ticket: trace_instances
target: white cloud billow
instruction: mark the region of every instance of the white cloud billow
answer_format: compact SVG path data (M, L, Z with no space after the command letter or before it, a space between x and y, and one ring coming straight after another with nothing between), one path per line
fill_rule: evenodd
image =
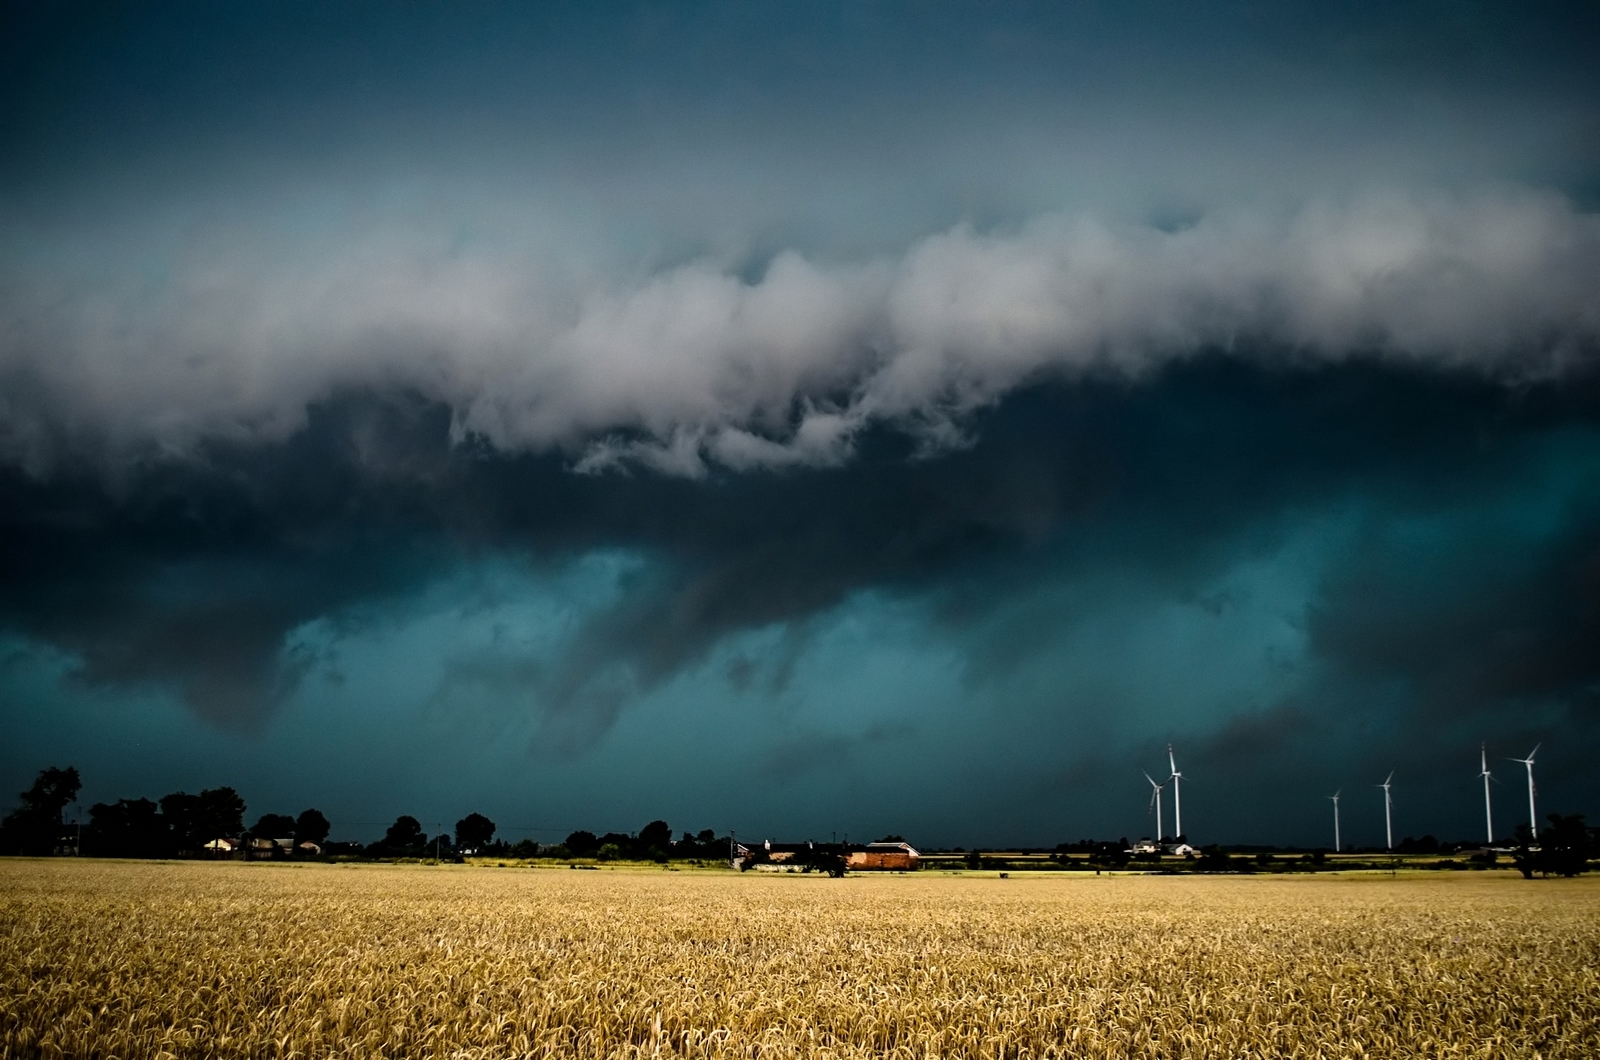
M459 428L505 450L562 448L586 471L634 461L674 474L702 474L709 460L734 469L840 462L864 424L888 421L937 440L957 434L961 416L1042 373L1142 373L1206 349L1307 360L1375 356L1516 378L1560 373L1593 357L1600 340L1600 220L1553 196L1505 192L1474 197L1379 197L1282 216L1216 215L1178 232L1051 215L1010 232L982 233L963 226L921 240L896 259L825 265L785 251L753 283L707 261L631 278L576 268L519 246L460 247L445 236L401 226L329 244L267 251L246 233L204 243L164 269L77 271L7 262L0 286L0 438L8 458L42 468L63 446L108 455L191 452L204 439L281 440L303 423L307 405L346 389L407 389L453 407Z

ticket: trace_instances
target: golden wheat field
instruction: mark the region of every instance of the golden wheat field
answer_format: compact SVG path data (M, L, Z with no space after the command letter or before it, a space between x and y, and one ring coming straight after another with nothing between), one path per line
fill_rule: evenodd
M822 877L466 867L120 863L66 860L0 861L0 1049L8 1056L133 1057L893 1056L902 1057L1600 1057L1600 880L1526 881L1505 874L1290 878L1100 877Z

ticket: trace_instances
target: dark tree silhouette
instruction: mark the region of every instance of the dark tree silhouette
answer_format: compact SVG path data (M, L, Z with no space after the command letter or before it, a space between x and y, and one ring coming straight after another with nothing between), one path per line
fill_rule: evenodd
M197 851L213 839L238 836L242 832L245 802L232 787L203 790L198 796L180 792L163 797L160 801L162 815L172 832L178 851Z
M1553 813L1548 815L1549 825L1542 839L1542 858L1544 871L1567 877L1575 876L1586 871L1588 859L1594 854L1591 831L1584 823L1584 815L1562 815Z
M319 810L313 808L303 811L294 822L293 836L297 844L308 842L320 845L325 842L331 829L329 821Z
M45 855L53 853L60 840L63 825L62 814L66 805L76 800L81 783L77 769L49 767L39 773L31 787L20 795L23 804L0 822L0 849L10 853Z
M386 852L397 855L420 855L427 842L427 838L416 818L408 815L402 815L387 830L381 845Z
M672 833L669 825L664 820L655 820L648 824L639 832L637 842L643 856L663 860L667 858L672 842Z
M1586 872L1588 860L1598 852L1595 831L1584 824L1584 815L1564 815L1552 813L1547 816L1549 823L1536 841L1527 825L1520 825L1515 833L1518 845L1513 862L1526 878L1531 878L1536 871L1542 876L1555 875L1570 877Z
M89 808L90 824L85 839L85 854L109 857L164 857L172 853L172 836L166 822L159 813L157 803L141 798L136 800L122 799L113 804L98 803Z
M457 821L455 827L455 847L463 852L477 851L489 846L493 839L496 829L495 823L483 815L474 812Z
M250 830L253 835L260 838L271 839L292 838L294 834L296 825L295 819L287 815L277 814L264 814Z
M564 844L571 855L575 857L585 857L590 856L598 850L600 845L600 840L593 832L579 830L568 835Z

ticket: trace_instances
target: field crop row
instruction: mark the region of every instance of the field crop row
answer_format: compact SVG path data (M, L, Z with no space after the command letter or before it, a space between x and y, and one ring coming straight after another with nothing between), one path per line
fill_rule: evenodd
M1600 1055L1600 880L1526 882L1506 875L1278 878L1100 877L1011 879L900 876L870 878L435 867L360 867L70 861L0 861L0 1053L10 1056L137 1057L867 1056L1074 1057L1591 1057Z

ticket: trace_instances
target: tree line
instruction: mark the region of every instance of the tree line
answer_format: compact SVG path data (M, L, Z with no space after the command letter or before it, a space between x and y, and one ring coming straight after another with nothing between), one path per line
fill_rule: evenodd
M729 855L731 840L708 829L674 839L666 821L653 820L634 834L573 831L559 844L545 845L526 839L513 843L497 837L497 824L482 814L471 813L456 822L454 832L429 837L416 817L401 815L375 843L327 842L331 824L319 810L309 807L295 816L267 813L245 828L246 802L231 786L190 793L178 791L158 799L122 799L89 807L87 826L70 829L64 818L66 806L75 802L82 783L75 767L42 769L29 789L20 794L20 806L0 820L0 855L81 854L87 856L149 858L201 856L212 841L226 838L246 857L261 840L261 856L284 857L424 858L457 859L467 856L617 860L722 860ZM1537 840L1525 823L1517 831L1512 863L1524 876L1577 875L1600 855L1600 829L1585 824L1583 815L1552 814ZM1055 848L1058 859L1076 855L1087 864L1121 870L1133 860L1126 838L1117 843L1084 840ZM792 864L835 872L847 851L845 845L807 845ZM1199 871L1240 871L1248 865L1213 845L1201 853L1194 866ZM1437 853L1445 847L1428 835L1420 841L1406 840L1397 854ZM966 853L968 868L993 867L978 850ZM743 859L748 867L764 859L759 848ZM1496 862L1491 853L1484 868Z
M20 794L20 806L0 820L0 854L44 856L67 853L106 857L165 858L203 855L214 840L225 839L248 856L254 839L264 841L265 856L403 858L454 859L469 855L520 858L542 857L623 860L709 859L726 857L730 842L709 829L674 840L666 821L651 821L636 834L572 831L561 844L543 845L527 839L512 843L497 837L497 824L476 811L457 821L453 832L429 836L415 817L402 814L375 843L329 842L330 822L322 812L310 807L293 816L267 812L246 828L246 803L233 787L219 787L194 794L178 791L157 799L135 798L89 806L87 823L77 828L65 822L66 806L76 802L82 780L74 767L42 769L29 789Z

